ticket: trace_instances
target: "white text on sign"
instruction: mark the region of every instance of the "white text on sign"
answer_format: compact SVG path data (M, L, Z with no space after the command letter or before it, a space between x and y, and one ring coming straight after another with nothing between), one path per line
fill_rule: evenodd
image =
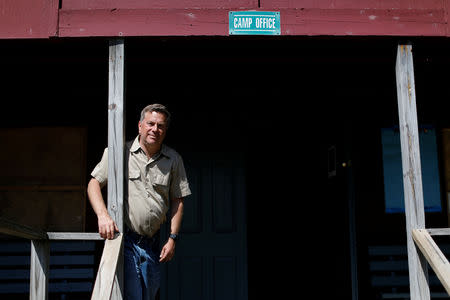
M276 26L275 18L269 17L258 17L260 18L255 18L255 27L258 29L274 29ZM239 29L248 29L252 28L253 19L248 17L235 17L234 20L234 28Z

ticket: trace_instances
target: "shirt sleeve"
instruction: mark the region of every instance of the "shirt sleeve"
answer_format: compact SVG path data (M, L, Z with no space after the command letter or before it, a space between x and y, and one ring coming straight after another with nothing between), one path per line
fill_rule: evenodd
M103 155L100 162L99 162L91 173L91 176L95 178L95 179L99 181L101 187L105 186L107 182L108 170L108 152L106 147L103 154Z
M184 165L182 158L178 155L174 164L171 183L170 188L170 198L172 199L179 198L183 198L187 196L191 195L191 191L189 185Z

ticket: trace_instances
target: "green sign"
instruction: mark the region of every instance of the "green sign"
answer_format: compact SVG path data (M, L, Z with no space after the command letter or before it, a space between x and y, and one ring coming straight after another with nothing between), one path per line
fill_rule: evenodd
M281 32L280 27L280 12L254 11L229 11L229 35L280 35Z

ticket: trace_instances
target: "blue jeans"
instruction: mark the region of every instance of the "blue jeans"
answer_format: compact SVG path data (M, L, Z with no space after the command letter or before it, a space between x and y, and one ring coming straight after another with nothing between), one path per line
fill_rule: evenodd
M124 288L125 300L154 300L157 292L160 286L160 281L161 275L159 259L159 234L151 238L141 236L126 229L125 233L124 256Z

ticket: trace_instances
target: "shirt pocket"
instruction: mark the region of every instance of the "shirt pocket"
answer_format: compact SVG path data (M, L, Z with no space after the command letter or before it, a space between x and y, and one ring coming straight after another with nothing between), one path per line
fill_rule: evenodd
M134 181L139 180L141 176L140 172L136 170L134 170L129 172L129 180Z
M168 199L169 193L169 189L170 175L168 174L166 175L161 172L155 172L155 174L153 174L153 187L156 192L161 196L165 203Z
M159 172L156 172L153 176L153 185L158 186L156 185L163 186L168 186L169 184L169 174L165 175Z

